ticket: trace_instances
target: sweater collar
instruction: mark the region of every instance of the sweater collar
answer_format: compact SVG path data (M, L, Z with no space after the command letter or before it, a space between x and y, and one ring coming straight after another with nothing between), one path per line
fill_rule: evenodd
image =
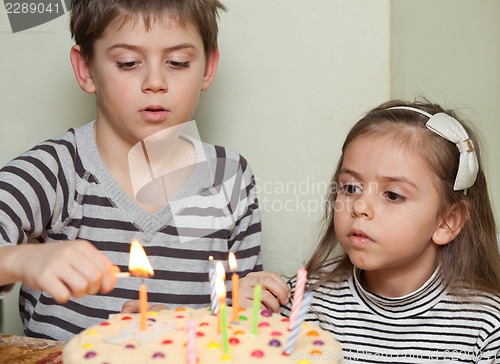
M365 289L360 282L360 276L361 270L354 268L354 272L349 281L350 288L356 300L375 314L392 319L413 317L421 314L429 310L440 301L446 294L446 288L442 280L441 269L438 267L427 281L417 290L403 297L389 298L378 295Z

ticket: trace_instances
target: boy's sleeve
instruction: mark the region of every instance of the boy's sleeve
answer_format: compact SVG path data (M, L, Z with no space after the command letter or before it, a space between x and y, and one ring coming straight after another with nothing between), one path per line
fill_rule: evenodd
M228 240L228 245L229 251L234 253L237 259L238 265L238 273L241 279L251 272L258 271L262 271L261 250L261 224L260 213L257 199L255 181L253 174L245 159L240 157L239 167L236 177L236 181L242 181L234 185L239 187L234 189L231 198L232 213L235 218L235 226Z

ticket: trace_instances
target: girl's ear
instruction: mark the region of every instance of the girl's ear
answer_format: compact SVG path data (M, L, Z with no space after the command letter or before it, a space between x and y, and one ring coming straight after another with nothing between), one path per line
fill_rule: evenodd
M207 60L207 65L206 63L205 71L201 87L201 90L204 91L208 89L213 80L214 79L218 63L219 57L219 51L218 46L210 55Z
M72 65L77 81L82 89L86 92L90 94L96 91L94 83L92 77L89 63L84 58L81 52L80 46L74 45L71 49L70 54L70 58Z
M435 244L440 245L444 245L452 241L460 232L467 221L469 217L468 210L465 203L457 203L452 206L443 216L442 220L432 235L432 239Z

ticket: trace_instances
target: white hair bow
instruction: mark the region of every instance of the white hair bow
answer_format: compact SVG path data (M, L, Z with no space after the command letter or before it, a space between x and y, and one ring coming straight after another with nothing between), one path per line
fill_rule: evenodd
M465 129L456 119L445 113L440 112L433 115L422 110L416 108L404 106L390 107L389 109L403 109L413 111L419 113L428 117L429 119L425 125L430 130L456 145L460 153L459 165L454 185L454 190L465 190L469 188L475 183L479 169L479 165L474 146Z

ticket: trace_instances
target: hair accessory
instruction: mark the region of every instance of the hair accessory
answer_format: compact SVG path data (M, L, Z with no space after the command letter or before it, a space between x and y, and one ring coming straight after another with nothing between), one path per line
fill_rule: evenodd
M426 116L430 119L424 125L430 130L451 142L455 143L460 153L459 165L457 174L454 185L454 190L465 190L469 188L474 184L477 177L479 165L474 146L465 129L456 119L445 113L440 112L433 115L417 108L405 106L389 107L389 109L403 109L416 112Z

